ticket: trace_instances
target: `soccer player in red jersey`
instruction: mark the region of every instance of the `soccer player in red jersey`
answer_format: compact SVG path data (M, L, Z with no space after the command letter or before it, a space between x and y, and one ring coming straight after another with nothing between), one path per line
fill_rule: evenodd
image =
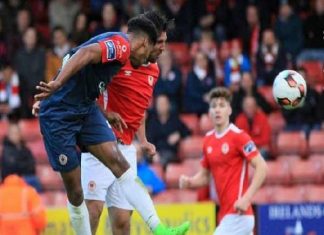
M114 77L99 101L104 113L116 136L118 143L118 147L129 163L132 169L136 172L137 168L136 159L136 150L132 142L136 134L141 147L148 155L155 156L155 146L147 141L145 133L145 119L144 114L150 103L154 87L157 81L159 74L159 69L156 62L157 58L164 50L167 38L166 31L167 21L158 12L153 11L143 14L155 24L160 34L156 45L149 57L149 63L141 66L137 69L133 68L130 63L126 63ZM98 226L99 219L105 202L108 208L112 229L113 235L125 235L130 234L130 220L132 212L134 208L127 200L116 179L112 172L93 156L89 153L82 153L81 162L81 177L84 194L89 211L92 233L95 234ZM170 234L178 235L185 234L189 226L186 223L173 230ZM158 230L156 234L165 234L165 232L159 233ZM151 221L152 225L157 222Z
M248 134L238 128L233 124L231 124L229 120L232 110L230 105L231 101L231 95L228 89L220 87L212 90L209 95L209 114L215 128L206 134L203 144L203 157L201 163L201 169L193 177L181 176L179 180L180 188L195 188L209 184L210 173L214 180L216 189L219 199L220 206L219 217L220 224L216 229L214 235L251 235L254 227L254 218L251 203L252 198L265 180L267 169L266 163ZM255 172L251 184L249 184L248 173L248 163L255 167Z

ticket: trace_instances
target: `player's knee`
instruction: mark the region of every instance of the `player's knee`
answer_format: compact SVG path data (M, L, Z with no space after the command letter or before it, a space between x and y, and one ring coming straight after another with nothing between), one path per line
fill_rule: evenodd
M102 212L103 207L103 203L98 201L86 201L89 213L91 224L98 224L100 216Z
M113 226L113 231L119 231L121 235L122 234L130 234L130 218L122 217L117 218L119 219L114 220L114 222L112 226Z
M72 188L71 187L68 191L67 189L67 194L69 202L73 205L77 206L81 204L82 203L84 199L83 198L83 191L81 187L76 187Z

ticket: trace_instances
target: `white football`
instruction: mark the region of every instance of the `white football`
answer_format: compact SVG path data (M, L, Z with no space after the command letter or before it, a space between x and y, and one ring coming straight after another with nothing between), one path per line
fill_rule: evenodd
M286 109L294 109L302 106L304 102L307 92L307 87L305 79L297 72L293 70L284 70L277 75L274 81L273 86L273 94L274 98L278 104L282 107Z

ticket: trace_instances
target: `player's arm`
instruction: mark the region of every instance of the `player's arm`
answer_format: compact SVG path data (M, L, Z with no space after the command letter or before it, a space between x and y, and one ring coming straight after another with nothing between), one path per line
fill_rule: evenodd
M265 161L262 156L259 153L257 156L252 158L250 162L254 169L255 169L253 178L251 183L247 190L241 198L237 200L234 206L239 213L241 213L247 210L249 205L251 204L253 196L254 196L263 183L266 177L267 173L267 165Z
M151 157L153 157L156 153L156 149L154 145L152 143L148 142L146 135L146 128L145 119L145 115L144 115L141 121L141 123L136 133L136 135L140 144L140 146L142 150L143 151Z
M179 180L179 187L182 189L187 189L185 188L194 189L200 187L202 187L208 185L210 180L210 175L209 170L203 167L200 168L200 169L194 176L190 177L183 175L182 174Z
M79 71L84 67L89 64L94 63L100 63L102 56L102 48L98 43L94 43L87 46L81 48L70 58L66 62L57 76L56 79L48 83L42 82L35 88L42 93L35 95L35 100L42 100L50 96L54 92L63 86L71 77L73 75Z
M259 188L260 188L264 181L266 177L267 173L267 165L265 161L261 155L259 153L257 156L251 159L250 163L254 169L255 169L253 178L251 183L247 190L243 196L244 197L245 197L250 201L251 201L253 197Z

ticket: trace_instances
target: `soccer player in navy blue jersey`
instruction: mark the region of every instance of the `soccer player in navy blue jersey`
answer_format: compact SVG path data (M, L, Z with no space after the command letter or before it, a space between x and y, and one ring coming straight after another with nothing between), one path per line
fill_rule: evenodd
M80 169L76 145L84 147L110 169L116 177L127 199L139 212L154 234L172 234L177 235L179 230L170 229L162 225L157 215L152 202L148 194L117 147L116 139L111 129L95 102L98 97L105 89L108 82L129 59L133 67L136 68L145 63L157 40L157 33L154 24L142 15L130 19L128 23L128 31L127 35L120 33L105 33L97 36L70 51L64 58L62 68L54 80L48 83L41 82L36 88L41 92L35 96L36 101L41 101L39 110L34 106L33 113L39 113L40 126L50 163L54 170L60 172L67 192L68 202L68 208L72 225L78 235L87 235L91 234L88 211L85 204L80 179Z

